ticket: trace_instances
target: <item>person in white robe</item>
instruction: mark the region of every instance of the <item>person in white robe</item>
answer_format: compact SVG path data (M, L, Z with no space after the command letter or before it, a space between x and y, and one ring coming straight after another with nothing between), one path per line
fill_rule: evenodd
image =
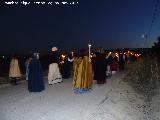
M62 76L59 69L59 64L60 60L59 62L59 56L57 51L59 50L55 47L53 47L52 50L52 55L51 53L50 58L51 56L50 61L48 73L48 84L51 85L56 83L60 83L64 80L62 80Z

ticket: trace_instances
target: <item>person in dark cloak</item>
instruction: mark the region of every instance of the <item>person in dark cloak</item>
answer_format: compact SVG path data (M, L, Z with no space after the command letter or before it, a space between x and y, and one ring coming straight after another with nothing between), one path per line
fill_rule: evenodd
M94 54L96 55L94 62L94 79L97 80L97 84L102 84L106 83L106 74L107 64L104 52L103 50L100 50Z
M123 54L120 54L119 57L119 70L124 70L125 60Z
M71 71L73 64L73 56L72 58L71 54L69 54L68 57L65 58L63 63L62 64L61 68L62 78L67 79L71 77Z
M43 77L43 74L41 64L38 58L37 59L37 55L34 55L31 61L30 60L29 69L28 84L28 88L29 92L40 92L44 90L45 88Z

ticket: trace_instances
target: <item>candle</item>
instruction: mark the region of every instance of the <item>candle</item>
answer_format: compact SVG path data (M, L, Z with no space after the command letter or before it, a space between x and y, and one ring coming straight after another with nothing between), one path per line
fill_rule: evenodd
M90 59L91 53L91 44L88 44L89 50L89 61L91 61L91 57Z
M71 55L72 53L72 57L74 57L74 52L72 50Z

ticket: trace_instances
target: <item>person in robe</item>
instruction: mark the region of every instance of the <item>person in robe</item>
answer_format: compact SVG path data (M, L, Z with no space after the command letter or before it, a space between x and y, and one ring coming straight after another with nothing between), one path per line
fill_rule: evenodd
M116 55L113 59L113 63L112 61L111 66L112 75L116 73L117 72L119 67Z
M119 70L124 70L125 62L125 58L123 54L120 54L119 57Z
M21 76L21 73L18 60L17 56L14 55L11 60L10 65L9 73L9 77L11 80L11 84L13 85L17 85L17 80L21 78L22 74Z
M104 53L103 49L98 50L95 54L96 55L94 65L94 79L97 80L97 84L102 84L106 83L106 76L107 64L106 57Z
M45 88L44 80L43 78L43 74L42 67L40 61L37 56L37 55L34 54L33 57L30 62L29 66L29 70L28 83L28 88L29 92L40 92L44 90Z
M49 59L50 59L49 67L48 74L48 84L51 85L56 84L54 83L59 83L63 82L59 67L59 65L60 61L57 47L53 47L52 50L52 52Z
M61 68L62 78L67 79L71 77L71 71L73 66L73 62L74 60L71 54L69 54L69 55L65 57L61 66Z
M73 60L74 58L73 65L73 76L74 74L74 73L78 59L79 57L78 58L78 53L74 53L74 55Z
M92 66L90 58L89 59L88 54L85 49L82 49L80 52L80 54L78 58L74 61L74 72L73 83L74 91L76 94L81 93L85 93L91 90L92 86L92 80L93 82L92 75Z
M110 51L106 57L107 65L107 69L106 74L107 78L111 78L112 74L111 67L111 65L113 61L112 53Z
M30 61L33 59L30 57L26 60L25 64L26 70L26 79L28 82L29 71L29 67Z

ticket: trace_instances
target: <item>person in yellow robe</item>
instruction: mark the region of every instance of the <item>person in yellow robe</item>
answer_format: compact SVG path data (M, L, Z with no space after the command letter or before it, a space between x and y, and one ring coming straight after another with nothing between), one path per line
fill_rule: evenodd
M92 66L90 58L88 57L86 52L85 50L81 50L80 56L76 59L74 59L74 75L73 80L74 92L77 93L85 93L91 90L92 86Z

